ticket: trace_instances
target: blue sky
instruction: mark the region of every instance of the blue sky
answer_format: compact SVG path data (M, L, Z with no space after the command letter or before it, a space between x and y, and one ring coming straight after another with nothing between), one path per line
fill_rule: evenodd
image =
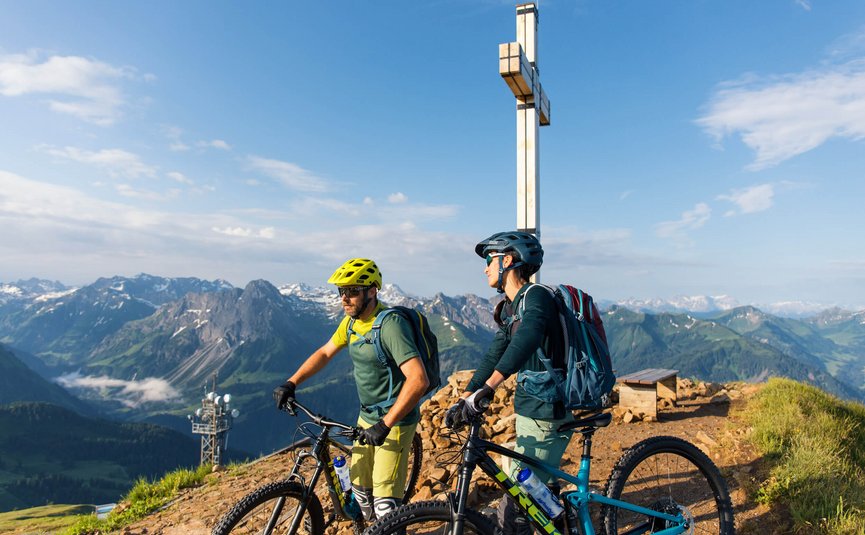
M515 227L515 102L497 71L498 44L515 40L515 3L487 1L385 2L55 2L6 0L0 7L0 282L36 276L79 286L102 276L138 274L221 278L241 286L253 279L323 285L333 269L350 256L370 256L378 262L386 279L417 295L476 293L490 296L472 244L494 232ZM542 83L551 101L551 125L541 129L541 230L546 253L543 281L580 284L601 300L727 294L746 304L798 300L865 308L865 3L858 0L674 1L548 1L540 3L539 62Z

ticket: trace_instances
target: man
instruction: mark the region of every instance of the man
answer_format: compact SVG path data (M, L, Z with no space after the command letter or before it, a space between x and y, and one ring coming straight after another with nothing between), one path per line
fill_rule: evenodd
M376 264L370 259L356 258L347 261L331 275L327 282L336 285L346 314L329 341L313 353L285 383L273 391L279 408L294 400L296 387L322 369L342 349L347 346L354 366L354 376L361 405L358 425L363 431L352 451L351 475L353 491L366 520L371 521L393 510L400 505L403 496L410 448L420 416L418 404L429 383L408 322L398 314L389 314L382 323L379 336L387 357L388 369L382 366L376 354L375 344L365 336L371 329L378 314L386 308L376 297L382 285L382 276Z

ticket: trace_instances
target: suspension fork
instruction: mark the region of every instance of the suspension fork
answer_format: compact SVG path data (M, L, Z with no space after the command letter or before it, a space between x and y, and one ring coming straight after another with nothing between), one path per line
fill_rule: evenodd
M475 422L471 424L469 435L461 464L459 469L457 487L456 493L450 495L452 521L450 535L462 535L464 529L466 514L468 497L473 473L477 466L478 461L483 457L477 450L476 441L479 433L480 423Z

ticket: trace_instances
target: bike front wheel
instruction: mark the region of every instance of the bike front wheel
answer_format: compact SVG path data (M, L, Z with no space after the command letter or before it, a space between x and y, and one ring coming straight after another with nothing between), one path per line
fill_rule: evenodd
M212 535L229 535L287 533L301 507L303 500L303 487L296 482L281 481L262 486L244 497L227 512L212 530ZM289 533L304 535L320 535L324 533L324 519L321 504L316 495L310 494L302 517L297 524L297 530Z
M616 464L607 483L606 495L614 499L673 515L680 513L689 521L684 533L697 534L733 535L734 529L732 506L726 483L714 463L699 449L685 440L673 437L653 437L643 441L628 450ZM653 533L671 527L664 521L618 507L604 506L602 513L607 534L628 533Z
M450 534L453 526L453 518L450 503L442 501L423 501L405 505L390 513L378 520L365 531L365 535L383 535L397 533L408 535L443 535ZM463 533L470 535L502 535L501 530L497 528L489 518L475 510L467 509Z

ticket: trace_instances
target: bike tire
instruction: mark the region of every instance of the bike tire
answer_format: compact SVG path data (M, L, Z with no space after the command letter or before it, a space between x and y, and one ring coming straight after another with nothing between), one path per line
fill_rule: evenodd
M452 522L451 505L446 501L422 501L405 505L389 513L374 523L365 531L363 535L382 535L398 533L408 535L442 535L450 533ZM502 535L502 531L487 517L478 511L467 509L465 518L464 531L465 535Z
M734 523L732 505L726 483L715 464L700 450L691 443L675 437L662 436L650 438L640 442L628 450L615 465L607 482L605 493L608 497L651 509L672 512L681 511L693 519L689 533L700 534L734 535ZM604 506L601 512L606 533L610 535L628 531L647 523L647 517L616 507ZM651 533L664 528L663 521L656 520L647 525L644 532Z
M286 533L278 528L285 529L290 526L296 509L303 495L303 487L295 482L281 481L262 486L245 496L230 509L213 528L212 535L239 535L257 533L262 533L273 511L278 499L282 497L286 499L273 533ZM313 493L309 498L304 517L296 533L303 535L323 535L325 526L322 507L317 497Z

